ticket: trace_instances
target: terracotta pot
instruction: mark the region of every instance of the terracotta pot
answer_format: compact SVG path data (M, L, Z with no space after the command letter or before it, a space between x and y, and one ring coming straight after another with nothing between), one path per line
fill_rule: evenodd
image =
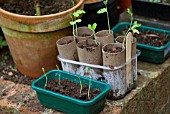
M40 77L42 74L41 68L44 67L47 71L53 69L55 69L56 64L60 65L59 61L57 61L56 57L58 53L56 45L56 41L64 36L71 35L72 33L71 28L69 23L71 20L70 16L73 12L74 11L78 9L82 9L83 7L84 0L79 0L77 5L72 8L62 12L54 14L39 16L32 16L20 15L8 12L0 8L0 25L2 29L6 39L11 53L14 61L18 70L23 74L31 77L36 78ZM4 2L1 0L0 3Z
M112 50L112 48L121 47L122 47L122 44L120 43L109 43L111 44L106 44L108 45L103 46L102 50L103 58L103 65L106 66L113 67L123 65L125 62L125 50L124 48L121 52L115 53L110 53L106 51L108 50Z
M132 47L131 56L134 57L136 56L136 40L137 42L136 38L133 38L132 46L131 49ZM124 38L126 37L124 36L119 36L116 38L116 42L123 43Z
M101 46L103 46L110 43L114 43L113 30L112 32L111 30L109 34L109 30L103 30L96 33L96 40L100 42L101 44Z
M75 41L73 36L67 36L65 37L64 37L60 39L56 42L60 57L66 59L72 60L76 60L77 62L78 58L76 46L76 41Z
M93 30L92 32L88 27L84 26L82 27L78 27L76 37L75 35L77 42L89 39L93 39L94 38L93 34ZM76 34L76 29L75 32ZM88 35L88 36L87 37L87 35Z
M95 41L92 39L87 39L89 40L84 40L77 43L77 49L79 61L82 62L91 64L102 65L102 60L101 51L101 47L99 42L97 42L98 44L99 45L92 50L91 51L86 49L86 48L81 49L83 48L81 48L83 44L84 45L90 44L89 45L95 44Z
M120 14L129 7L131 6L131 0L117 0L118 4L118 5L120 8L118 11L119 15Z

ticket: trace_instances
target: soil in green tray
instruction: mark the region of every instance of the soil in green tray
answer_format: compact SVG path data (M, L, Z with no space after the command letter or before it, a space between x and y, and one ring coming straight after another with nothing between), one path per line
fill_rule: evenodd
M94 98L99 94L100 94L100 90L99 89L95 89L91 88L90 91L90 96L88 99L88 85L83 85L82 87L82 91L80 94L80 87L81 87L79 83L76 83L72 81L67 80L69 79L62 80L61 79L60 84L59 86L58 80L52 79L51 78L47 84L46 89L55 92L68 96L78 99L88 101L86 100L90 100Z
M0 7L5 10L10 12L18 14L25 15L35 16L36 13L35 8L35 3L34 1L36 0L19 0L11 1L9 0L9 2L6 2L2 4L3 3L0 3ZM60 12L70 9L73 5L71 0L39 0L40 2L41 15L46 15Z
M143 32L145 31L140 31L140 33L138 34L134 34L134 36L137 40L138 43L145 44L152 46L158 47L163 46L168 43L169 40L170 42L170 36L166 34L162 34L157 32L148 30L149 31ZM115 39L117 36L121 36L125 34L127 30L128 29L125 29L121 31L116 34L115 35Z

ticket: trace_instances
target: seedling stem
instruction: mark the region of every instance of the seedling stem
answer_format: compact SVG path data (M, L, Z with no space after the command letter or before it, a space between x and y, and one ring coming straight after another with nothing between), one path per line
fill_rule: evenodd
M90 93L91 83L92 77L90 71L90 67L88 67L88 72L90 77L88 90L88 99L90 99Z
M41 15L40 4L39 0L35 0L35 3L36 15L39 16Z
M46 73L44 68L42 68L42 70L44 74L44 75L46 78L45 84L44 87L45 88L47 84L47 78Z
M78 76L80 84L80 95L82 92L82 83L80 77L81 76Z
M58 71L59 75L58 73L59 79L58 78L59 82L58 80L59 83L58 84L60 85L61 76L59 67L58 66L57 64L56 67Z

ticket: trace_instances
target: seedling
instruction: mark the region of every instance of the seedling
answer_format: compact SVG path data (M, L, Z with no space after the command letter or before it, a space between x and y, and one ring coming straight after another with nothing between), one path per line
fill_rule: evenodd
M76 19L82 14L83 14L87 13L83 10L77 10L77 11L73 13L73 16L72 18L71 16L72 20L70 23L73 27L73 35L75 35L74 31L74 27L75 25L76 34L77 36L77 23L79 23L83 20L79 19ZM73 17L77 20L73 21Z
M91 83L92 77L90 71L90 67L88 67L88 72L90 77L88 90L88 99L90 99L90 93Z
M47 84L47 78L46 73L44 68L42 68L42 70L44 74L44 75L46 78L45 84L44 87L45 88Z
M59 79L58 83L59 82L58 84L60 85L61 76L59 67L58 66L57 64L56 67L59 73L58 75L59 77L58 81Z
M140 23L136 23L138 22L136 21L135 20L133 24L133 14L129 8L127 10L128 13L131 17L130 27L129 28L125 35L127 35L130 30L132 30L134 35L135 33L139 34L139 31L136 29L142 25Z
M2 36L0 36L0 37L0 49L4 47L5 46L7 46L7 42L5 40L4 41Z
M130 30L131 31L133 32L134 35L135 33L139 34L139 31L136 29L142 25L136 21L133 22L133 13L132 12L128 7L127 12L130 16L131 18L130 26L125 35L125 37L126 37ZM122 47L124 47L125 39L126 38L124 38L123 42ZM132 40L133 42L133 39Z
M108 0L104 0L103 2L105 6L105 8L103 8L99 10L98 10L97 14L101 14L106 12L107 14L107 18L108 24L109 34L110 32L110 28L109 15L107 6Z
M94 38L95 40L95 44L97 45L96 37L95 30L97 26L97 24L95 23L92 24L94 25L88 24L88 28L93 31Z
M80 95L82 92L82 83L80 78L80 74L78 77L80 84Z
M40 1L39 0L35 0L35 6L36 12L36 16L40 16L41 14L40 5Z

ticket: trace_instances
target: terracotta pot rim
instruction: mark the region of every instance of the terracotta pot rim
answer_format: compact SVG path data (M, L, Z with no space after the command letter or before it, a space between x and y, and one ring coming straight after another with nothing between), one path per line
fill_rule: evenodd
M60 38L56 43L57 45L65 47L63 46L68 45L75 41L74 38L74 36L67 36ZM68 39L66 38L73 38L73 39L70 43L61 45L59 42L64 39Z
M86 40L81 40L83 41L79 41L76 45L76 47L82 50L85 50L81 48L78 46L78 45L83 42L86 42ZM97 42L98 44L96 48L100 46L100 42L98 40ZM91 39L87 39L89 40L93 40L95 43L95 40Z
M113 55L121 53L125 51L125 47L123 48L121 52L115 53L110 53L105 51L104 48L108 45L115 45L113 44L119 45L123 45L120 43L111 43L104 45L102 48L102 53L106 53L110 55Z
M113 31L111 30L103 30L96 32L96 37L105 37L103 34L103 36L99 36L97 35L105 32L109 32L110 31L112 33L109 33L105 36L107 37L108 36L113 34Z
M0 9L0 13L7 14L5 15L10 16L18 18L30 19L34 19L35 20L36 19L49 18L57 16L64 15L74 10L75 9L76 9L81 6L84 2L84 0L79 0L77 4L75 4L77 5L65 11L58 13L46 15L38 16L34 16L22 15L9 12L1 8Z

